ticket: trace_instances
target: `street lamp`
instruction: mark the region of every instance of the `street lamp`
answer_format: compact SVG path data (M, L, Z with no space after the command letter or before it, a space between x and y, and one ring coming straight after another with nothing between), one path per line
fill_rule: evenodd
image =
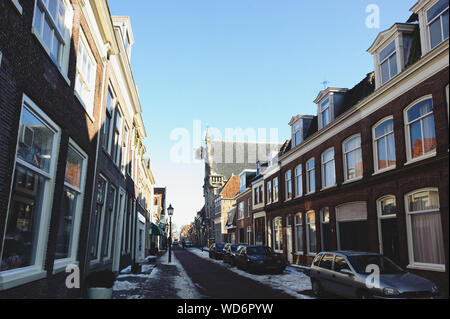
M172 241L172 230L171 217L172 219L174 209L171 204L170 204L167 210L168 211L169 221L169 255L168 260L169 264L171 261L171 257L172 249L171 251Z

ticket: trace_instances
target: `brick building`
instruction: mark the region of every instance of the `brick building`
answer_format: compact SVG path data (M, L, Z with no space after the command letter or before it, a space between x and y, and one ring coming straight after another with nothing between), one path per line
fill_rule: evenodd
M295 116L291 122L292 136L291 147L284 151L276 165L264 172L269 244L293 263L309 265L317 252L328 250L353 250L381 252L409 270L433 280L448 292L448 198L449 62L448 31L433 23L448 15L448 1L430 1L420 0L412 9L413 15L407 23L398 23L379 35L368 51L374 56L375 70L352 89L328 88L320 93L315 101L318 111L317 116Z

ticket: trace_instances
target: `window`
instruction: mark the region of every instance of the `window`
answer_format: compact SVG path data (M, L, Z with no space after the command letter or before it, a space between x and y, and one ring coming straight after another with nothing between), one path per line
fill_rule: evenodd
M239 231L239 243L244 244L245 244L245 230L244 228L240 228Z
M257 187L255 188L254 189L254 203L256 206L259 202L259 188Z
M240 178L240 189L242 190L246 188L246 175L245 173L241 175Z
M316 232L317 234L316 227L316 219L315 212L311 211L307 213L307 219L306 223L307 229L307 253L310 254L315 254L317 251L317 243Z
M346 181L350 181L362 177L363 168L362 157L361 142L361 138L359 135L351 138L344 143L344 171L345 169L344 175Z
M324 269L330 270L334 269L333 268L334 255L332 254L328 254L324 255L320 263L320 267Z
M394 126L394 122L392 118L383 121L374 127L373 131L374 141L375 171L382 171L387 169L396 167L396 163Z
M68 259L72 262L76 260L79 230L83 208L84 186L84 182L87 166L87 157L72 141L68 150L65 173L65 179L63 195L61 202L56 243L56 254L55 259L59 260L64 259Z
M123 134L122 147L122 160L121 169L122 173L128 172L128 166L131 165L128 161L129 161L128 151L129 139L129 130L126 124L122 127L124 128Z
M15 170L13 176L9 207L7 214L3 243L0 247L0 289L7 289L36 279L36 276L45 276L44 265L49 223L51 216L56 167L56 160L60 136L59 128L30 100L25 95L19 126L19 135L17 144Z
M426 189L417 191L407 195L406 200L407 225L410 262L410 266L421 267L425 269L432 269L445 271L445 254L444 241L439 204L439 197L437 189Z
M327 207L320 209L320 219L321 235L322 251L326 251L330 250L331 237L330 216L330 211L328 207Z
M267 204L270 204L272 201L272 183L270 180L267 184Z
M80 36L78 44L78 49L76 69L76 74L75 91L77 95L81 100L86 111L90 116L93 116L94 103L94 99L96 83L96 73L97 65L85 36L80 28Z
M110 152L110 146L111 140L110 142L111 130L112 118L113 110L114 96L111 90L109 88L107 94L107 95L105 120L103 130L103 147L109 154Z
M273 229L274 233L273 236L274 246L274 250L278 252L282 252L283 250L283 243L282 224L282 218L280 217L276 217L273 221Z
M303 240L303 213L299 213L295 215L295 221L294 219L295 225L295 246L296 252L302 254L304 249Z
M405 114L406 120L405 118L406 123L408 152L407 152L409 161L428 155L433 155L436 151L436 138L432 99L430 97L415 104L411 107L406 109Z
M381 73L381 79L382 85L388 81L392 78L398 73L397 62L396 45L394 40L383 49L379 54L379 62Z
M273 181L273 202L277 202L279 198L279 191L278 182L278 178L275 178Z
M340 272L343 270L351 270L350 267L347 262L345 258L341 256L336 255L334 263L334 269L336 272Z
M247 228L247 243L248 245L252 245L252 228L253 227L249 226Z
M292 199L292 171L290 170L286 172L285 177L285 196L286 200L288 200Z
M259 187L259 203L264 203L264 194L263 187L265 186L261 185Z
M67 5L66 1L60 0L36 0L33 24L33 32L38 38L52 59L61 70L67 71L70 42L71 17L70 6Z
M335 168L335 156L334 149L330 149L328 150L322 154L322 178L323 188L333 187L336 183Z
M308 194L316 192L315 191L315 159L313 158L308 161L306 165L307 185L307 192Z
M104 208L106 203L107 189L108 183L106 179L100 176L97 182L97 192L96 205L93 218L94 220L92 238L90 254L90 260L95 261L99 259L100 250L101 244L102 232L103 230L102 225L104 221Z
M302 169L302 165L299 165L295 170L295 187L296 197L299 197L303 195L303 182Z
M122 127L123 125L123 120L122 115L120 110L120 106L118 106L116 112L116 116L114 130L114 160L115 164L119 167L121 164L122 155L121 138Z
M302 142L302 127L301 123L298 123L293 126L293 135L294 147L300 145Z
M321 125L322 128L326 126L331 122L332 116L331 111L331 107L330 98L327 98L321 105L320 109Z
M247 203L247 217L250 217L251 207L251 198L248 198Z
M393 260L398 262L399 250L398 238L397 221L397 211L396 200L395 196L389 195L377 200L378 223L379 243L380 253Z
M104 215L103 231L102 242L103 247L102 252L102 257L107 259L111 257L112 242L112 238L114 223L113 224L116 208L116 188L112 186L109 188L109 192L107 200L107 204Z
M427 11L427 24L429 29L431 50L437 46L444 41L449 37L449 0L440 0L433 6Z
M238 219L243 219L244 217L244 203L243 201L239 203L238 206Z

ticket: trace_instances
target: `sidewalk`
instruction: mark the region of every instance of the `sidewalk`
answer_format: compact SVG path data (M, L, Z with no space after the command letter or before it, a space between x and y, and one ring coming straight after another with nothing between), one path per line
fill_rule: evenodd
M172 262L168 264L168 253L166 252L151 262L142 264L142 273L137 275L131 274L120 274L117 279L114 288L113 299L194 299L201 298L196 288L185 273L183 268L172 252Z

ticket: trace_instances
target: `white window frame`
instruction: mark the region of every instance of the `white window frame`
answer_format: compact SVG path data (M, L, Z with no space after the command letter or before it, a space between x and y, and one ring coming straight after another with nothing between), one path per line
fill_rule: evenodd
M381 85L383 85L387 83L397 75L400 73L400 68L402 67L398 64L399 58L398 60L399 57L397 53L397 40L395 39L388 43L382 48L379 50L378 57L378 66L380 77L380 81ZM380 60L380 56L381 52L382 51L392 44L393 42L394 46L394 51L392 52L386 57L382 60ZM390 59L394 54L396 55L397 73L393 75L391 73ZM385 63L388 63L389 77L386 81L383 81L382 65Z
M445 272L446 268L445 264L441 265L439 264L419 263L415 262L414 257L413 241L412 232L411 216L417 214L421 214L434 213L439 212L441 219L441 227L442 225L442 215L440 210L440 206L436 209L427 210L421 211L409 212L409 202L408 197L417 193L426 192L428 191L437 192L439 197L439 189L435 188L424 188L422 189L418 189L408 193L405 196L405 207L407 230L407 239L409 256L409 260L410 264L406 267L410 269L426 270L440 272Z
M296 213L298 214L294 215L294 223L295 237L294 235L295 241L295 250L297 255L304 255L304 249L305 244L303 240L304 238L303 233L304 235L303 218L303 213ZM302 245L301 250L299 250L297 237L298 235L297 229L299 226L302 230L302 237L301 242L302 240Z
M289 201L293 199L293 191L292 174L292 170L288 170L285 174L285 201ZM291 175L290 176L290 177L287 176Z
M322 153L321 158L322 166L321 164L322 186L322 190L332 188L337 186L336 179L336 173L335 158L335 154L334 147L331 147ZM330 185L325 185L326 183L326 174L325 165L332 163L333 167L334 175L334 182ZM333 157L330 161L324 162L324 157L326 153L331 152L329 151L333 151Z
M238 220L243 220L245 217L245 205L244 201L242 201L238 203Z
M114 162L116 166L120 169L121 167L121 159L123 155L122 152L122 138L124 122L124 116L119 103L116 107L116 110L113 122L114 123L113 127L114 143ZM120 157L118 156L119 152L119 150L121 155ZM116 121L119 116L119 122ZM116 125L118 122L118 126Z
M250 245L251 245L252 232L252 228L251 226L247 226L247 244Z
M82 218L85 195L85 185L87 176L88 162L88 156L80 146L71 138L69 138L69 147L79 155L83 160L81 170L82 168L82 173L80 179L80 188L75 187L66 182L63 185L78 194L75 213L75 218L73 222L72 245L70 249L70 253L68 258L57 260L54 261L54 273L60 272L64 271L69 264L78 264L77 256L81 223Z
M449 6L438 14L430 21L428 21L428 12L434 5L438 3L438 1L437 1L431 5L425 12L426 25L427 29L428 39L428 43L430 50L432 50L437 47L446 40L449 38L444 38L443 29L444 31L443 21L442 17L445 12L449 10ZM435 47L432 47L431 38L431 32L430 25L436 21L438 19L440 19L441 40Z
M72 35L72 24L74 13L72 6L68 0L59 0L65 7L65 14L64 23L65 29L63 35L61 32L56 26L57 25L44 3L45 0L35 0L32 24L32 29L31 31L39 41L42 46L65 80L69 86L71 82L67 76L69 64L70 48L71 47L70 43ZM38 9L40 11L39 6L44 12L43 20L47 18L50 22L50 25L53 29L52 43L55 36L58 37L63 44L63 48L60 53L59 61L55 61L52 56L51 50L44 41L43 35L44 21L42 21L42 26L35 26L35 20Z
M51 158L52 158L49 169L49 173L44 172L21 160L17 156L17 152L19 145L19 139L17 139L15 160L14 163L13 172L15 174L17 163L40 174L46 179L46 184L42 202L43 202L40 221L37 243L36 245L37 249L36 253L35 264L31 266L0 272L0 291L6 290L12 288L45 278L48 272L44 270L50 223L52 213L55 182L61 136L61 128L47 116L29 97L24 94L22 100L21 116L24 108L44 122L49 129L54 132ZM14 183L14 179L11 180L8 208L6 216L6 221L8 221ZM4 239L6 232L5 228L0 248L0 259L4 246Z
M273 194L272 185L272 181L269 181L267 184L267 204L271 204L272 202L272 192Z
M306 193L307 195L314 194L316 191L316 181L315 158L312 158L308 160L306 164L306 184L307 188ZM310 184L310 176L311 172L314 172L314 181L315 181L314 185L314 189L313 190ZM312 163L310 162L314 162L313 168L312 169L308 169L309 163Z
M108 190L108 198L107 204L109 200L110 189L114 189L114 198L112 199L113 203L113 210L111 214L111 217L109 235L107 244L108 246L108 254L104 257L102 252L102 256L103 260L108 261L112 258L112 253L113 235L116 218L119 209L117 205L117 200L119 193L117 188L111 183L110 184ZM103 251L103 242L102 244L102 249ZM106 209L108 209L107 206Z
M299 198L303 196L303 191L304 193L303 186L303 165L301 164L295 167L295 198ZM300 174L298 174L298 170L300 169Z
M344 141L342 145L344 170L344 183L348 183L356 181L363 179L364 175L364 167L362 149L362 139L361 134L356 134L352 136L351 136ZM361 162L363 166L362 165L361 175L351 179L348 178L348 171L347 154L354 152L359 149L361 150ZM346 151L346 144L356 137L359 137L360 141L359 147L354 148L349 151Z
M114 119L116 100L117 98L114 90L112 86L113 85L109 85L106 94L106 99L105 99L107 102L107 98L108 94L111 95L111 103L109 112L105 103L105 113L108 113L110 117L110 122L108 135L107 148L102 147L108 153L106 154L111 155L112 149L112 143L113 133L115 122L114 124ZM105 117L106 119L106 114Z
M284 241L283 234L282 217L278 216L279 217L275 217L272 222L273 232L273 248L274 252L279 253L283 253L283 249ZM281 249L275 249L276 245L275 246L276 240L277 228L280 233L281 239ZM281 225L279 227L274 224L279 221L280 221L281 221Z
M22 15L23 11L23 9L18 0L11 0L11 1L20 14Z
M128 163L129 159L129 149L130 131L129 127L123 118L122 130L121 135L121 151L122 155L121 166L121 171L123 175L125 175L127 171L126 169L127 165L131 165L131 163Z
M310 210L312 211L308 211L305 216L306 218L306 236L307 242L306 240L307 248L307 255L310 256L314 256L318 253L310 250L310 245L311 239L309 233L309 225L310 225L314 224L316 228L316 248L318 248L317 245L317 222L311 223L310 221L309 223L308 215L313 214L314 214L316 220L316 214L314 210Z
M333 120L334 115L333 108L333 95L330 95L325 98L325 99L321 101L319 105L320 123L320 127L321 129L329 125ZM329 122L324 125L323 120L324 120L323 115L326 112L328 112L329 116ZM328 99L328 103L326 105L325 103ZM325 109L324 107L325 105Z
M381 254L383 254L383 246L382 225L382 221L385 220L391 219L395 219L397 218L397 214L385 215L382 214L382 202L387 199L393 198L395 201L397 207L397 200L395 195L385 195L377 200L377 208L378 226L379 246L380 255Z
M90 61L92 67L91 72L93 74L87 75L83 74L80 69L83 69L82 63L80 60L82 57L78 55L79 49L77 48L76 75L76 84L79 78L82 84L82 90L87 90L89 94L88 100L85 100L80 93L82 93L74 89L74 94L78 99L85 109L87 114L94 120L94 109L95 99L97 68L97 62L95 59L88 41L81 27L80 32L78 44L79 48L80 44L87 55L87 57ZM91 83L87 83L85 76L91 77Z
M423 155L415 158L412 157L410 129L411 124L416 122L421 121L422 137L422 142L424 137L423 132L423 119L431 115L432 115L435 122L435 115L434 111L435 111L434 103L432 95L427 95L416 100L406 107L404 110L405 132L407 161L406 165L432 157L436 156L437 152L437 148L433 151L426 153L424 151ZM408 115L408 111L419 103L424 101L430 99L432 104L432 108L433 108L432 112L426 114L418 118L411 122L409 122ZM425 143L422 143L423 148L425 147ZM436 139L437 137L437 132L435 131ZM436 121L435 123L435 130L436 128Z
M320 227L321 247L323 252L325 249L324 238L324 234L323 225L330 224L330 211L329 207L322 207L324 208L320 209ZM328 213L328 220L325 219L325 213ZM317 228L317 225L316 226Z
M99 227L99 232L97 240L98 244L97 248L96 257L95 259L91 259L90 262L91 265L98 263L99 263L102 257L103 235L104 224L105 214L106 207L108 202L110 181L104 175L100 174L99 173L99 177L95 180L101 179L104 180L104 194L103 205L100 214L101 214L99 222L100 222ZM95 208L93 209L97 209L97 197L93 200L95 200ZM89 250L91 249L91 245L90 247L89 245ZM90 245L94 244L90 242ZM94 228L94 232L96 231Z
M388 121L392 120L394 122L394 120L393 116L389 116L384 118L375 124L372 129L373 142L374 162L375 174L377 174L385 172L391 170L396 169L397 165L389 165L385 168L381 169L379 168L378 151L378 142L383 139L385 139L386 147L386 156L388 156L388 138L391 134L392 135L394 136L394 151L396 158L396 162L397 160L396 152L395 137L395 122L392 131L382 136L377 138L376 133L376 129L381 125Z
M292 133L293 147L295 147L299 145L303 142L303 136L302 132L303 128L302 123L301 121L297 121L292 127ZM300 139L298 142L297 137L297 133L301 134L300 135Z

